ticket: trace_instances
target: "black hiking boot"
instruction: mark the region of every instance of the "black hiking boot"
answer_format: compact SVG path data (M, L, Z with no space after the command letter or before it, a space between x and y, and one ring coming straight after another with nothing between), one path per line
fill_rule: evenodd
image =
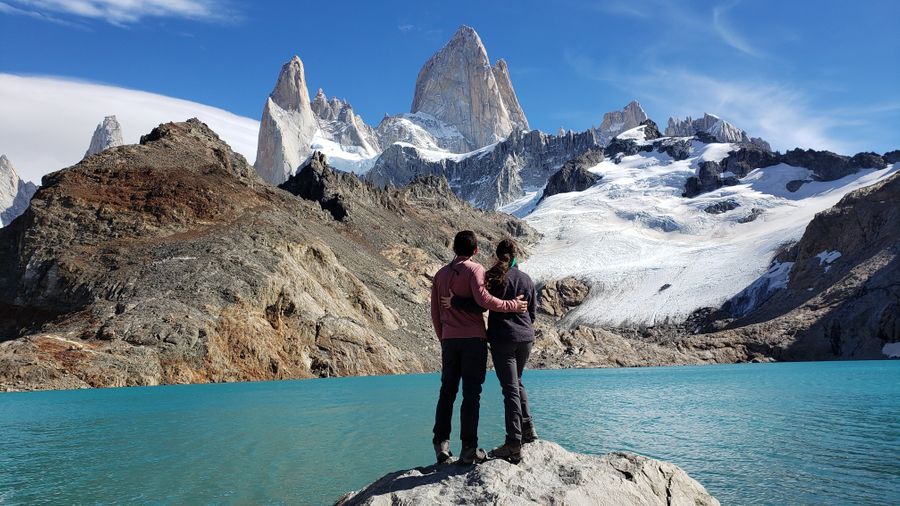
M436 459L437 464L441 464L447 461L451 458L452 454L450 450L450 440L445 440L438 443L434 443L434 447Z
M521 448L522 450L522 444L518 442L507 442L503 445L490 451L490 456L494 458L506 460L511 463L516 464L520 463L522 459Z
M539 439L533 424L532 422L525 422L522 426L522 443L531 443Z
M487 455L483 449L474 447L464 447L462 450L459 460L460 464L471 465L483 462L487 459Z

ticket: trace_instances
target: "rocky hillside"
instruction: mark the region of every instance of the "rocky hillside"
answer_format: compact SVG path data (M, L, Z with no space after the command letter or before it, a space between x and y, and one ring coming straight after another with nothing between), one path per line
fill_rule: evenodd
M64 388L269 379L412 372L435 369L439 360L424 303L430 274L451 256L448 245L456 228L471 227L489 242L511 233L527 244L533 231L515 218L478 212L452 195L444 180L428 178L401 190L379 190L350 175L333 173L316 156L286 187L316 187L301 198L265 184L241 156L237 155L200 121L160 125L138 144L109 149L47 177L25 214L0 234L0 389ZM338 201L344 215L332 213L331 201Z
M789 360L805 360L839 358L883 358L885 345L900 342L900 206L900 174L895 174L884 181L848 194L835 206L817 215L808 226L799 242L777 257L770 272L727 303L715 317L720 319L711 326L726 326L719 334L726 336L754 336L774 344L774 358ZM783 278L774 282L772 272ZM739 317L733 317L740 308Z

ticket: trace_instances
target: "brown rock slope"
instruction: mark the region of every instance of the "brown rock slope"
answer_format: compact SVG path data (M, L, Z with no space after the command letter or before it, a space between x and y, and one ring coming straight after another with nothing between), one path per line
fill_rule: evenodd
M883 358L882 349L885 343L900 341L900 173L883 181L848 194L835 206L817 215L808 226L801 239L782 259L794 262L787 287L777 292L757 309L746 316L730 323L729 330L720 333L726 337L741 336L771 346L770 355L779 360L862 359Z
M477 211L453 197L443 180L422 180L402 190L381 190L323 168L318 177L333 191L342 192L349 213L339 220L317 203L264 184L247 163L198 120L160 125L137 144L110 149L46 177L26 213L0 233L0 389L67 388L249 380L411 372L432 369L438 364L435 341L423 306L429 274L451 255L447 246L457 228L471 227L491 241L511 232L527 241L531 229L512 217Z

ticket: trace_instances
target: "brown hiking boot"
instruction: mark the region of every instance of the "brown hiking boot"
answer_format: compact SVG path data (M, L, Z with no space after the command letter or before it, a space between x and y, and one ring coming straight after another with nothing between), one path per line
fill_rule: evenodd
M506 460L511 463L518 464L522 459L521 451L522 447L521 443L515 442L507 442L503 445L490 451L490 457Z
M522 426L522 443L531 443L539 439L533 424L532 422L525 422Z
M468 448L463 448L459 459L459 463L469 465L477 464L483 462L487 459L487 455L483 449L474 447L466 447Z
M436 459L437 464L441 464L449 460L453 453L450 450L450 441L445 440L438 443L434 443L434 447Z

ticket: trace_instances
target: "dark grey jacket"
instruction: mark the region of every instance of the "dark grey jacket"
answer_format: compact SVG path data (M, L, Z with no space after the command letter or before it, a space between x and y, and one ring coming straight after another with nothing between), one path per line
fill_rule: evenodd
M487 337L490 342L529 342L534 341L534 327L536 307L536 297L534 284L529 276L514 266L508 271L504 285L489 292L501 300L510 300L515 298L519 295L524 295L528 305L528 310L524 313L506 313L490 312L488 318ZM486 310L478 306L472 298L454 296L451 303L455 308L472 312L482 312Z

